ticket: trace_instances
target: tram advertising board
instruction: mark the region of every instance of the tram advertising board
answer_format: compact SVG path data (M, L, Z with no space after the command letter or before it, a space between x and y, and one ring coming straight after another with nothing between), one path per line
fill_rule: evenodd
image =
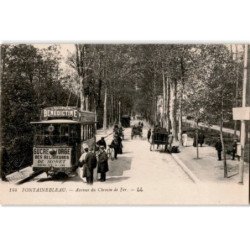
M79 118L79 112L76 108L68 107L49 107L51 108L46 108L42 110L41 115L41 119L43 120L47 120L53 118L70 118L68 119L78 120Z
M73 150L69 147L52 147L54 148L46 147L34 147L33 150L33 166L38 167L44 168L48 167L59 168L67 168L71 167L71 150Z

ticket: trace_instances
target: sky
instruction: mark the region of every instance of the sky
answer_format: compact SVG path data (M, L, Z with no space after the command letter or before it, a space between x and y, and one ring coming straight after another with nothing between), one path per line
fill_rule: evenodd
M35 47L42 49L42 48L46 48L51 45L55 45L55 44L60 46L59 50L60 50L62 56L66 59L69 53L73 53L75 50L75 44L66 44L54 43L52 44L34 44Z
M74 52L75 50L75 44L71 43L73 44L68 44L64 43L66 44L61 43L63 44L57 43L47 44L43 43L45 44L32 44L36 47L40 49L47 48L48 46L56 44L59 45L59 48L58 48L61 53L62 57L63 57L62 60L61 67L65 69L66 68L68 68L67 64L66 66L66 61L67 57L69 54Z

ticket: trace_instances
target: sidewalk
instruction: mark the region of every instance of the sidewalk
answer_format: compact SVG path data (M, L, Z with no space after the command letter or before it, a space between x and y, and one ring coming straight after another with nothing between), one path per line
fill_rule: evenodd
M223 161L217 161L217 151L212 147L207 145L203 145L203 147L199 147L199 155L200 159L196 159L196 147L192 147L193 140L190 138L188 138L188 146L186 147L180 146L180 153L174 154L176 158L178 158L187 168L189 170L193 173L195 177L202 182L227 183L237 183L239 177L238 172L239 160L231 160L231 156L227 154L228 178L224 178L224 174ZM244 174L244 184L248 185L249 179L248 174L249 176L249 167L247 162L244 166L245 171Z
M201 127L211 129L219 132L220 131L220 127L218 125L214 125L208 126L207 125L203 123L199 123L199 127ZM234 130L232 129L223 127L222 130L225 134L226 133L233 135L234 134ZM196 123L192 120L185 120L184 122L188 123L194 127L196 126ZM240 136L240 132L238 129L236 132L237 137L238 136ZM250 133L248 133L248 138L250 138Z
M104 137L106 141L106 138L110 137L113 133L113 127L110 127L105 130L101 129L98 129L96 132L96 140L98 140L102 138L100 137Z

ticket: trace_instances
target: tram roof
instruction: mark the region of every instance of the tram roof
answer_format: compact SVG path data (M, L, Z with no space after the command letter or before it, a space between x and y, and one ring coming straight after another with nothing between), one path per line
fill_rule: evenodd
M46 120L34 122L31 122L31 124L78 124L82 123L77 121L66 119L54 119L52 120Z

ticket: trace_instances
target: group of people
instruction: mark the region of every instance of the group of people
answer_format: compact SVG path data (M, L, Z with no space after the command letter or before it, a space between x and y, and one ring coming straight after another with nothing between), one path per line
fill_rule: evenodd
M142 121L138 123L138 127L139 125L142 129L144 125Z
M170 153L172 150L172 146L174 137L173 136L172 131L171 131L168 133L165 128L159 127L161 126L156 125L155 127L154 125L153 131L150 127L147 133L147 139L149 143L152 136L152 141L156 140L165 141L166 141L165 150L166 151L168 150ZM154 138L156 134L157 134L157 138ZM157 145L157 149L159 146L160 145Z
M223 149L221 139L222 138L218 137L216 142L215 144L215 148L217 152L218 160L219 161L223 160L222 159L221 156ZM237 139L235 139L234 138L233 143L231 148L232 160L235 160L235 158L237 151Z
M194 135L193 144L194 148L195 147L199 146L202 147L205 141L205 135L200 131L199 130L198 136L197 138L197 134ZM216 142L215 144L215 148L217 152L218 160L221 161L222 159L222 145L220 137L218 137ZM234 139L232 144L230 152L232 156L232 160L235 160L235 158L237 150L237 139ZM183 131L181 135L181 140L182 146L186 147L188 146L187 141L188 143L188 136L187 131ZM157 127L156 126L152 132L152 129L150 127L147 133L147 140L150 141L150 137L151 139L153 133L159 128ZM171 148L171 146L173 142L173 136L171 132L168 135L168 144Z
M122 126L120 125L115 124L113 129L113 133L116 135L117 135L122 138L124 138L124 133L123 132L124 130Z
M83 174L83 178L86 178L87 184L93 184L93 173L95 168L97 167L97 173L100 173L100 177L99 181L104 182L106 181L106 174L109 170L108 161L108 157L106 152L104 146L100 146L97 152L95 148L96 147L89 148L85 145L84 150L84 151L79 160L79 167L83 167L84 165Z
M197 147L197 142L198 144L198 146L199 144L201 148L205 141L205 136L202 132L198 132L198 135L195 133L194 137L193 146L196 147ZM198 138L196 137L198 136Z
M108 156L106 151L107 147L107 145L104 137L101 137L101 139L95 143L97 144L91 148L87 146L84 147L84 151L79 160L79 165L80 167L84 166L83 174L83 178L86 178L87 184L93 184L93 176L94 170L97 166L97 171L100 175L100 179L98 179L99 181L104 182L106 181L106 174L109 170L108 160ZM119 135L117 130L114 134L113 139L110 145L110 147L114 149L114 159L117 159L117 155L122 154L122 150L123 146L122 143L122 139Z

